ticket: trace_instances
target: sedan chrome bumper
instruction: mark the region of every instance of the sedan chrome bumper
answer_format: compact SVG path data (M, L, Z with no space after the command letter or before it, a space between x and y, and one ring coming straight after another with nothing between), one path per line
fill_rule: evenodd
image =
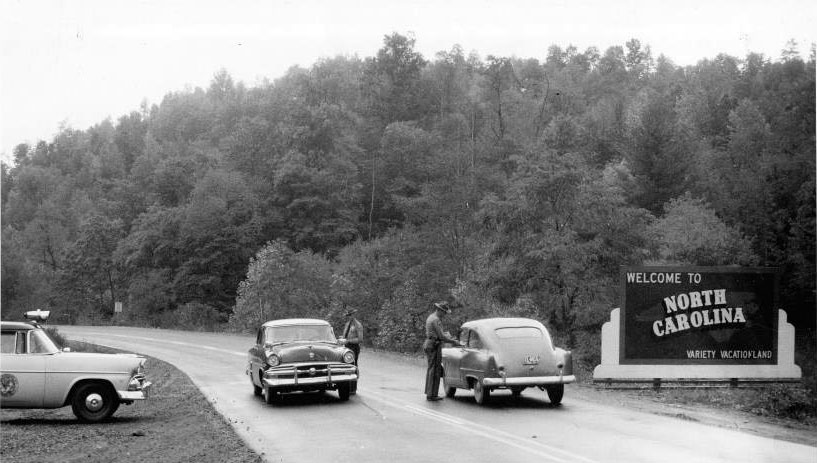
M575 375L569 375L563 376L519 377L483 378L483 385L491 387L531 386L558 384L566 384L575 382Z
M150 382L146 382L141 385L141 389L137 390L125 390L127 391L119 390L117 391L120 401L127 402L137 400L144 400L148 398L149 393L152 383Z

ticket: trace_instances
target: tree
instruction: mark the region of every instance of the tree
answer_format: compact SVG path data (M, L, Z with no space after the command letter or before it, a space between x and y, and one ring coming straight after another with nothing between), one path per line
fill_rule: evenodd
M422 106L418 103L423 101L420 91L419 80L421 71L426 62L422 55L413 49L416 41L412 35L404 36L396 33L384 37L384 45L377 53L376 57L367 60L363 78L364 90L375 114L384 125L392 122L414 120L421 116Z
M81 311L90 313L107 318L112 315L115 301L121 301L123 295L120 291L123 285L122 272L113 258L118 242L123 236L122 224L118 221L112 221L100 216L92 216L82 223L77 239L67 248L64 267L60 271L58 284L63 293L70 298L63 302L63 308L75 309L72 304Z
M294 252L281 241L274 241L263 248L250 260L245 279L238 286L238 292L235 306L229 322L236 330L251 331L267 320L298 317L326 318L331 299L332 268L329 262L319 256L308 251Z
M248 187L242 175L232 171L214 170L207 173L196 185L192 193L190 202L182 208L176 247L180 253L180 263L174 273L174 286L177 304L196 302L208 305L227 313L235 298L237 286L252 255L262 242L257 199Z
M146 146L147 124L140 112L134 111L120 117L116 126L116 132L114 136L114 142L118 151L122 154L125 172L130 172L134 162L138 158L143 154Z
M752 251L751 242L742 235L738 229L728 226L717 216L712 208L702 200L688 194L671 200L664 208L665 212L651 227L651 233L656 237L658 249L655 255L655 261L665 264L709 266L728 265L742 265L746 266L757 265L758 260Z
M642 195L635 198L636 204L655 213L660 211L663 204L686 191L690 182L690 144L684 134L677 130L676 119L672 99L648 90L640 93L638 98L632 103L627 120L627 151L625 155L634 175L641 187Z
M474 284L503 305L529 307L520 313L549 321L559 333L572 333L581 326L599 323L604 314L600 301L612 301L611 288L618 266L636 260L647 245L645 228L649 215L645 211L627 206L621 191L590 175L586 165L578 155L562 155L547 151L516 158L517 165L504 198L489 195L481 204L479 217L486 229L488 244L471 278Z

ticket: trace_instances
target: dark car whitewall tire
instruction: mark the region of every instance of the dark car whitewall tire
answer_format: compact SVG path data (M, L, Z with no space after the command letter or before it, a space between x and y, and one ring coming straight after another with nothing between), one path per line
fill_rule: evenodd
M342 383L344 384L339 384L337 390L339 397L341 401L348 401L350 397L351 393L351 383Z
M263 396L266 404L272 404L277 402L279 398L279 393L272 388L268 386L264 385L262 389L263 389Z

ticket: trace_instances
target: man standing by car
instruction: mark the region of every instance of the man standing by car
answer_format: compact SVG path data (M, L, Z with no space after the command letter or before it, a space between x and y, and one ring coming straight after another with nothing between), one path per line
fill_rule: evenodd
M345 311L345 316L347 320L343 330L343 337L346 341L346 347L347 347L354 352L355 361L355 365L358 366L358 359L360 351L360 346L363 340L363 327L360 321L353 317L357 310L352 309Z
M423 347L428 363L427 368L425 390L427 400L432 401L443 400L438 396L440 379L442 374L442 342L449 342L459 344L458 340L451 337L443 330L442 319L451 312L451 306L446 302L438 302L433 304L436 310L426 319L426 338L424 342Z

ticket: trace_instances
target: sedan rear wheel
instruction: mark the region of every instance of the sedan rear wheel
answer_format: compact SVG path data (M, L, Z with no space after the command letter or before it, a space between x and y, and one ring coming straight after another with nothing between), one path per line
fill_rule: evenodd
M483 405L487 403L489 399L490 395L490 389L484 386L480 380L476 380L474 384L474 394L475 400L478 404Z
M556 385L551 385L546 388L549 400L554 405L558 405L561 403L564 393L564 384L558 384Z
M77 418L86 422L98 422L109 418L119 408L119 402L115 392L111 387L105 384L97 383L87 383L79 386L74 393L72 400L72 409Z
M448 385L448 381L443 376L443 383L445 392L445 396L449 398L453 398L455 395L456 391L456 387L450 386Z

